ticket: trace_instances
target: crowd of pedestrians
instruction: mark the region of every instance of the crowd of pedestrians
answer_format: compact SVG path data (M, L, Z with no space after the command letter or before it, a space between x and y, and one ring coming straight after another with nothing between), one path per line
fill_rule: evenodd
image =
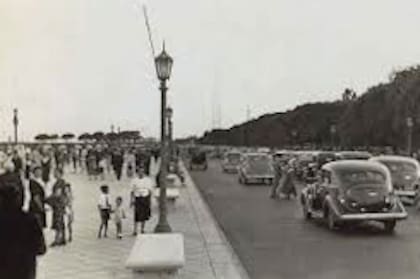
M54 230L54 241L48 246L53 247L66 245L73 241L73 229L74 213L73 208L74 198L71 184L64 178L70 172L80 175L87 176L89 180L98 181L99 197L97 206L99 211L99 225L98 238L108 237L108 222L112 218L115 224L116 237L120 240L123 236L123 224L126 217L124 200L133 211L133 235L138 234L138 224L141 224L140 233L145 232L145 225L151 216L151 199L152 189L156 184L156 177L158 173L159 161L156 151L141 148L99 145L73 145L51 146L40 145L36 147L8 146L0 151L0 275L7 275L13 274L14 278L36 278L36 257L45 253L47 249L43 231L48 228ZM127 183L131 194L125 198L119 195L112 200L112 189L105 183L105 178L120 181L124 178L128 178L123 183Z

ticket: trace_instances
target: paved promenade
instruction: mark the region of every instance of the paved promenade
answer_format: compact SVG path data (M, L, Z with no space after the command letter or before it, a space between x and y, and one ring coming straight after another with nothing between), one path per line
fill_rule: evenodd
M129 196L129 179L118 182L112 178L108 178L104 181L97 180L93 181L80 174L75 175L69 172L65 178L72 183L75 199L74 204L75 216L73 242L64 247L50 248L45 256L39 258L38 265L38 279L89 279L164 278L147 274L134 273L124 267L125 261L135 240L131 235L133 215L128 206ZM189 278L193 279L202 278L216 279L221 278L237 279L247 277L236 257L208 210L191 179L188 174L185 187L181 189L181 195L175 204L169 204L169 220L174 232L180 232L184 234L186 254L186 266L176 274L163 276L166 278ZM127 215L123 228L124 236L122 240L115 239L115 225L111 221L108 238L104 239L97 239L97 232L99 224L99 218L96 205L99 193L99 187L103 182L110 186L111 195L113 199L119 195L123 197ZM152 233L157 220L157 201L153 199L152 218L146 228L146 233ZM52 241L53 233L47 228L46 235L48 245Z

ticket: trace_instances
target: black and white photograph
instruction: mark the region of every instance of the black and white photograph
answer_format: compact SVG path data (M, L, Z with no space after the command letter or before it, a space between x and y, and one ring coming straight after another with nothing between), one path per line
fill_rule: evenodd
M420 25L420 1L407 0L38 0L0 0L0 279L403 279L420 279L420 39L417 35Z

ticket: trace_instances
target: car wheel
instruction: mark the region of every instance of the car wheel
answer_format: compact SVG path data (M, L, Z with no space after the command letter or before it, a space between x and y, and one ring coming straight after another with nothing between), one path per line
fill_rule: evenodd
M394 220L390 221L388 221L384 222L384 227L386 232L391 233L393 233L395 230L396 225L396 221Z
M327 209L326 215L327 219L328 228L331 230L335 230L336 228L336 223L334 213L331 211L333 210Z

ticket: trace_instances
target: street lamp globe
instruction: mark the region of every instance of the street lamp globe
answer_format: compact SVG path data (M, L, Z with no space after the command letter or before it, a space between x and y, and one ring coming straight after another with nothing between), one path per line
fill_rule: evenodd
M412 128L414 124L413 119L412 117L407 117L406 121L407 127Z
M164 81L170 78L173 63L173 59L169 56L165 50L165 44L163 44L163 49L161 53L155 58L155 62L157 74L159 80Z

